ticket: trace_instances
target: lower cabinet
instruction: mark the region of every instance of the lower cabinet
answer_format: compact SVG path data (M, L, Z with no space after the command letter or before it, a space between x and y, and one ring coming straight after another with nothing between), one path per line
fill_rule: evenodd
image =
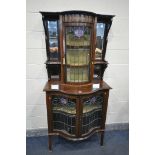
M103 145L103 137L105 125L106 115L108 100L109 90L101 90L103 91L98 91L91 94L85 94L77 95L73 94L73 95L56 91L50 92L46 92L47 102L47 107L48 125L49 145L49 149L53 148L52 147L52 141L51 136L54 135L59 135L66 138L70 140L82 140L87 138L96 132L100 132L101 134L101 145Z

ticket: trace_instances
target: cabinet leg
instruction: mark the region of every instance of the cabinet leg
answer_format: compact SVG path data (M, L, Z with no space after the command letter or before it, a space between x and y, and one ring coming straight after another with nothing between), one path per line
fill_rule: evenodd
M48 135L48 146L50 151L52 151L52 136L50 135Z
M103 141L104 135L104 131L102 132L101 133L100 145L103 146Z

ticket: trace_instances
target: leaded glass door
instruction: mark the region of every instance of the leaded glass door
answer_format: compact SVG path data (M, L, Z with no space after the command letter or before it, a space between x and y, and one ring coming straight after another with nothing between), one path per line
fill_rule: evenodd
M60 94L56 95L53 95L52 98L52 105L53 123L53 130L55 131L59 131L65 133L74 137L76 137L77 130L77 118L77 109L76 98L67 96Z
M85 135L89 133L94 129L97 128L101 128L101 124L103 111L102 107L103 105L103 94L101 93L98 94L86 97L82 99L82 107L81 124L81 132L80 130L81 135Z
M90 82L91 72L90 74L91 68L91 48L91 43L92 31L91 33L92 28L90 24L77 24L69 25L69 24L64 26L64 30L65 36L64 41L65 39L65 52L64 50L65 56L65 69L64 67L65 75L65 81L68 83L85 83Z

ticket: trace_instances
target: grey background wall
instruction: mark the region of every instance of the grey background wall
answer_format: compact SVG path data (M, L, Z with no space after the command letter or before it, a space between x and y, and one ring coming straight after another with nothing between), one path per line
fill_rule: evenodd
M27 91L26 95L27 99L27 121L27 129L32 129L47 128L46 110L45 103L45 95L43 92L43 88L47 80L47 76L46 69L44 63L46 59L46 54L44 32L42 22L41 14L39 14L39 11L55 11L78 10L83 10L90 11L103 14L113 14L117 16L113 19L113 23L108 39L108 43L106 59L110 63L105 73L104 80L113 88L110 92L109 100L109 104L107 117L106 124L119 123L128 123L129 115L129 101L128 86L129 88L128 75L129 71L128 56L129 47L128 46L128 37L129 33L128 28L129 24L128 9L128 0L78 0L69 0L65 1L59 0L27 0L27 9L26 18L27 22L26 26L27 44L26 56L27 60L26 63L27 74L26 78L27 86Z

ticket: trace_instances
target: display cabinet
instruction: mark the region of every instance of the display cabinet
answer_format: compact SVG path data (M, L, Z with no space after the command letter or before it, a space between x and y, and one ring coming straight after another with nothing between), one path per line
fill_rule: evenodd
M87 138L98 131L101 135L101 139L100 144L103 145L103 139L105 126L107 106L110 87L103 80L104 72L108 64L105 58L107 42L107 38L112 22L113 15L104 15L83 11L66 11L64 12L41 12L42 16L45 34L47 61L45 62L48 76L48 80L44 88L46 95L47 114L48 124L49 148L51 151L52 147L52 135L59 135L71 140L82 140Z

